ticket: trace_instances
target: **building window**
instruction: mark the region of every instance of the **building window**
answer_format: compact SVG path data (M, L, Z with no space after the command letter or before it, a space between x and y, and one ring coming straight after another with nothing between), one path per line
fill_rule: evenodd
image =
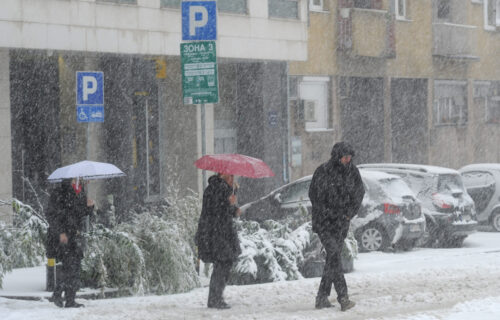
M353 4L355 8L370 9L372 9L372 0L354 0L354 2Z
M216 5L219 11L224 12L234 13L241 14L247 14L247 0L218 0ZM180 8L182 0L160 0L160 8Z
M163 8L180 8L180 6L181 0L161 0L160 3L160 7Z
M269 17L278 18L283 18L296 19L300 18L298 13L299 11L298 0L268 0L268 11Z
M467 123L467 86L466 82L452 81L435 81L434 92L434 123L437 125L462 125Z
M216 128L214 131L214 154L234 153L238 152L237 151L237 147L236 143L237 139L237 133L236 129L232 128ZM218 124L222 121L216 120L216 125L220 125Z
M500 124L500 82L476 81L474 84L474 99L480 99L480 105L484 105L485 115L485 123L491 123Z
M324 11L324 1L322 0L310 0L309 5L309 9L312 11Z
M440 20L449 21L451 17L451 5L450 0L438 0L437 5L437 18Z
M104 2L111 3L126 4L135 5L137 4L137 0L97 0L97 2Z
M498 27L500 27L500 0L484 0L484 14L485 28L490 30L494 30Z
M406 14L407 16L406 9L407 11L406 2L408 1L404 0L395 0L395 9L396 17L399 19L406 19Z
M247 0L218 0L217 3L218 10L222 11L220 12L225 12L241 14L246 14L247 12Z
M299 96L301 100L301 109L303 109L303 116L305 123L305 129L308 131L321 130L328 129L328 89L329 79L326 77L304 77L299 86Z

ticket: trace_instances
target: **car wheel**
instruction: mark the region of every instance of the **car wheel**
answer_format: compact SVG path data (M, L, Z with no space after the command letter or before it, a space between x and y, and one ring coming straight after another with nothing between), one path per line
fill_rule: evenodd
M376 225L370 225L363 228L360 233L357 240L360 245L360 249L365 252L370 251L374 251L383 250L387 248L389 243L388 238L384 230L380 226Z
M495 211L492 215L491 219L491 223L495 231L500 232L500 211Z

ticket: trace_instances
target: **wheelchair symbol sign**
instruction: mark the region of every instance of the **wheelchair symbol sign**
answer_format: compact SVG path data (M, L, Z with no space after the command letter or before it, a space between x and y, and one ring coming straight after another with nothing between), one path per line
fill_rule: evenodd
M97 71L88 72L78 71L76 74L76 102L77 110L76 114L77 122L104 122L104 85L103 78L104 80L103 72Z

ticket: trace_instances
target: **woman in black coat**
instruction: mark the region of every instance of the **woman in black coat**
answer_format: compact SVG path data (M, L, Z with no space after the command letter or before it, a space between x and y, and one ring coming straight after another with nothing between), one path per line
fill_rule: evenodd
M234 175L219 174L209 178L207 187L204 192L202 210L195 239L200 259L207 263L213 263L213 270L210 282L208 301L207 305L209 308L226 309L231 307L223 300L223 293L232 265L237 259L241 252L237 231L233 223L233 218L240 215L240 210L236 205L236 196L234 192Z

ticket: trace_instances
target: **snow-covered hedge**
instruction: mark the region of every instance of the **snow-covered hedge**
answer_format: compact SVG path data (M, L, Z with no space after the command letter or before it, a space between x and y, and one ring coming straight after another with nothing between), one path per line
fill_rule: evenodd
M291 230L287 224L283 224L269 219L260 225L256 222L252 221L236 221L237 225L242 249L242 253L232 271L231 278L231 282L238 284L257 283L288 280L294 280L303 278L298 269L298 267L303 259L303 252L309 243L310 239L310 224L304 224L295 230Z
M82 279L84 284L102 288L109 287L125 289L133 294L154 293L158 294L184 292L200 285L195 265L194 235L200 210L198 196L193 193L180 195L178 191L172 188L170 196L163 204L152 205L128 212L121 215L127 217L126 221L111 229L99 224L93 225L86 237L86 248L82 266ZM3 275L14 268L30 267L41 265L45 262L45 245L47 233L47 225L43 217L31 207L14 199L13 206L15 212L13 225L0 224L0 287Z
M1 288L3 275L14 268L20 268L37 266L43 263L45 254L45 242L47 231L47 224L37 211L30 206L26 205L19 201L14 199L12 203L14 213L14 220L12 225L8 225L0 222L0 286ZM9 204L2 200L2 204Z
M278 221L268 220L260 224L254 221L236 221L242 252L232 270L230 282L236 284L248 284L300 279L304 276L312 276L305 273L301 275L302 268L308 268L307 263L324 261L325 255L318 237L312 230L312 225L308 217L297 212L292 219L286 219ZM356 258L358 251L357 243L351 231L345 240L342 255L345 262L351 261L351 269L344 271L348 272L352 271L352 260Z
M199 201L195 194L181 196L177 193L173 192L164 205L152 205L135 210L131 210L127 215L128 219L111 230L97 224L88 236L88 245L82 265L83 280L87 284L102 288L109 287L124 289L133 294L153 293L158 294L183 292L188 291L200 285L195 265L194 244L194 235L199 214Z

